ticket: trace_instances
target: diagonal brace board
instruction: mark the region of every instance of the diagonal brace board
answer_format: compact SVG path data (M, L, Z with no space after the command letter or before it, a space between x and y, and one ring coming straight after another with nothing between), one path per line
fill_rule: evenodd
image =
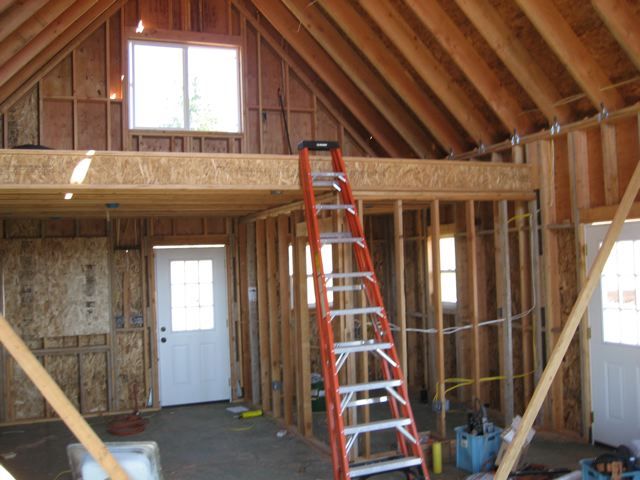
M573 337L599 281L601 273L639 190L640 190L640 163L638 163L617 209L615 215L588 275L583 288L580 292L548 361L537 386L523 416L520 427L508 449L504 458L500 464L495 477L496 480L506 480L511 472L518 457L524 445L525 440L534 422L557 373Z
M111 480L127 480L128 476L117 462L104 444L73 405L37 359L3 316L0 314L0 341L31 380L64 422L92 456L108 474Z

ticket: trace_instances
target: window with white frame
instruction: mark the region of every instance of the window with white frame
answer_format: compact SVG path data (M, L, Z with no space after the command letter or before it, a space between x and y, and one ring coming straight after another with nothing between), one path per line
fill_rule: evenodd
M306 245L305 253L306 259L307 293L308 306L312 307L315 306L315 292L313 280L313 271L310 246ZM332 249L331 245L323 245L321 248L321 253L324 274L333 273L333 266ZM289 273L291 285L291 291L293 291L293 247L289 244ZM327 296L330 303L333 303L333 292L328 290ZM333 286L333 281L331 278L326 286ZM293 303L293 295L292 297L292 305Z
M455 239L452 235L451 237L442 237L440 240L440 267L441 289L441 298L443 303L453 304L457 303L456 268L455 243Z
M237 133L241 131L240 67L238 46L199 46L143 41L129 41L129 61L130 125L131 129L164 129Z

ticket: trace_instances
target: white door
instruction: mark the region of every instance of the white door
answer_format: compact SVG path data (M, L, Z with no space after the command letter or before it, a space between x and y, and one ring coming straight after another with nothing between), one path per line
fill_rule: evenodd
M209 248L186 248L156 249L158 352L160 404L164 406L226 400L231 396L225 253L224 247Z
M628 222L624 226L604 269L600 282L589 305L589 318L591 329L590 347L592 404L594 419L592 428L593 440L612 446L628 444L630 440L640 438L640 222ZM588 226L586 232L588 266L592 264L609 225Z

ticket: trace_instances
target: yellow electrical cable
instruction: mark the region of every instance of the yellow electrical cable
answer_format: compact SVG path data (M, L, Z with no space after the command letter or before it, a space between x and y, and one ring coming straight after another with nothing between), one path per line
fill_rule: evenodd
M444 380L445 385L449 383L454 383L455 385L444 390L444 394L461 387L472 385L475 383L473 379L468 378L456 377L451 377ZM483 377L479 379L479 383L502 380L507 378L504 376L493 376L491 377ZM535 372L531 371L531 372L519 374L513 376L514 379L524 378L525 377L533 374ZM433 398L433 401L438 401L438 388L439 382L436 385L436 393Z
M509 223L515 220L527 218L531 216L531 214L529 213L525 213L521 214L515 215L508 219L507 222L508 223Z

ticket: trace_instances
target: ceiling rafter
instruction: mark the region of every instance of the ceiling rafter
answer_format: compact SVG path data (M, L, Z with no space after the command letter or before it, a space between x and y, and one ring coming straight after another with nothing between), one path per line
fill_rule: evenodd
M395 127L403 137L418 153L423 159L434 155L430 144L419 125L408 116L405 108L379 79L377 75L352 48L349 44L325 17L314 3L309 4L307 0L281 0L307 30L352 80L364 94ZM438 137L436 140L446 149L452 148L456 150L463 149L463 144L459 139Z
M640 23L640 17L633 11L625 0L592 0L591 2L596 11L617 41L626 52L638 70L640 70L640 32L638 32L638 26Z
M96 4L68 28L62 32L13 76L5 81L0 82L0 109L18 99L34 86L40 76L46 74L91 33L97 29L105 20L124 4L128 0L100 0Z
M533 24L545 41L558 57L596 108L600 108L601 102L608 110L614 110L622 107L624 102L620 94L614 89L604 89L612 84L610 80L558 10L551 0L514 0L518 6Z
M387 2L373 2L364 0L360 3L404 57L473 139L487 145L496 139L496 130L488 126L487 119L477 110L465 92L459 87L422 42L416 41L415 36L408 24L400 18L394 8ZM363 19L351 8L348 15L341 15L340 11L349 8L341 1L323 1L332 7L326 9L338 22L340 14L343 18L343 24L349 24L348 33L356 44L371 51L368 55L373 60L376 55L378 62L391 68L391 73L395 69L398 76L402 75L410 77L402 65L377 39L369 40L368 36L374 34ZM386 74L385 78L390 82L393 75ZM409 78L410 81L416 89L413 79Z
M253 3L261 13L304 60L312 66L316 74L331 88L333 92L343 103L359 120L380 145L392 156L398 156L398 150L394 136L389 134L389 127L378 111L370 104L358 89L329 56L304 29L298 30L299 23L279 0L253 0ZM238 4L237 0L233 2Z
M73 5L66 10L57 18L30 41L16 54L0 65L0 83L5 83L1 80L10 78L16 74L52 42L62 34L83 16L99 0L77 0Z
M524 132L530 132L533 124L527 116L522 115L522 108L514 97L508 92L494 72L483 59L449 16L442 8L436 0L405 0L418 19L428 28L440 44L456 63L496 114L508 131L518 130Z
M513 33L496 11L489 3L472 0L456 0L457 5L482 36L551 124L556 119L563 123L571 120L571 108L565 105L555 105L561 100L561 96L553 83L537 64L529 53L527 49Z
M19 27L30 18L34 11L38 10L46 4L48 0L23 0L13 5L0 15L0 41L4 40L5 38Z
M1 14L14 4L13 3L12 0L0 0L0 14Z

